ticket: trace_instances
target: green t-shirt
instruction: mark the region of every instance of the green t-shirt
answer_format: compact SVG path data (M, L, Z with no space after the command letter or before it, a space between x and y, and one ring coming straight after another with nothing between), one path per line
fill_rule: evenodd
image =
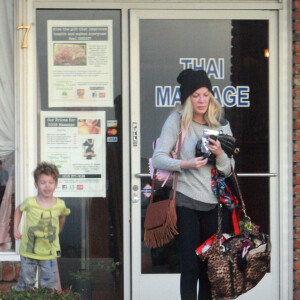
M20 208L21 212L26 211L26 216L22 236L20 251L22 256L40 260L48 260L60 256L59 229L59 216L64 215L70 215L70 210L66 206L64 201L57 197L57 203L48 208L42 207L38 204L35 196L27 199L21 204Z

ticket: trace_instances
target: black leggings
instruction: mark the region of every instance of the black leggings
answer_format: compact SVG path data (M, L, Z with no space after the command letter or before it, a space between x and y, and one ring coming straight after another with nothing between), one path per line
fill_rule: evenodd
M199 246L217 231L217 225L218 221L217 216L218 208L208 211L198 211L183 207L177 207L178 226L179 234L178 238L179 242L179 250L181 270L180 286L181 296L181 300L197 300L197 284L199 278L199 287L198 300L207 300L212 299L209 282L207 274L207 268L206 263L200 260L195 253L196 248ZM222 227L225 229L228 221L228 215L227 210L223 208L222 213Z

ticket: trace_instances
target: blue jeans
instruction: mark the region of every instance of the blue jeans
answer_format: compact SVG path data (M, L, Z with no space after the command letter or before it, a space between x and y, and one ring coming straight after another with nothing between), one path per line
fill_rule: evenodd
M21 256L21 264L20 277L17 284L16 289L17 291L21 291L31 289L33 289L35 284L36 280L37 267L39 266L41 270L40 281L40 285L41 287L58 289L57 288L56 265L56 259L46 260L38 260L25 257Z
M177 222L179 234L178 236L181 273L180 284L181 300L207 300L212 299L209 280L207 274L207 265L199 259L195 253L196 248L217 232L218 216L218 207L209 211L199 211L183 207L177 207L177 216L178 220ZM222 221L223 228L225 228L228 221L228 210L223 208ZM199 291L197 294L197 284L199 280Z

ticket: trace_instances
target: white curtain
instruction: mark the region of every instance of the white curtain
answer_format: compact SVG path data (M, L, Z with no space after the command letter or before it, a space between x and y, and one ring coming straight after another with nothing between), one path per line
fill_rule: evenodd
M14 151L14 71L14 59L13 30L14 21L13 16L13 0L7 0L5 1L0 1L0 26L1 30L0 39L0 56L1 60L0 67L0 159L4 158Z
M14 34L13 0L1 0L0 3L0 83L0 159L2 163L1 168L9 172L9 177L0 208L0 251L8 250L11 240L11 232L12 210L14 187L14 125L15 121L14 112L14 45Z

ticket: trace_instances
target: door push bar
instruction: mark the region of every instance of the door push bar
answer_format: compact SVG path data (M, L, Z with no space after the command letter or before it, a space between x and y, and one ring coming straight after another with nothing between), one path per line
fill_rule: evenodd
M237 173L237 176L240 177L277 177L278 174L276 173ZM135 177L140 178L146 178L150 177L150 174L148 173L137 173L136 172Z

